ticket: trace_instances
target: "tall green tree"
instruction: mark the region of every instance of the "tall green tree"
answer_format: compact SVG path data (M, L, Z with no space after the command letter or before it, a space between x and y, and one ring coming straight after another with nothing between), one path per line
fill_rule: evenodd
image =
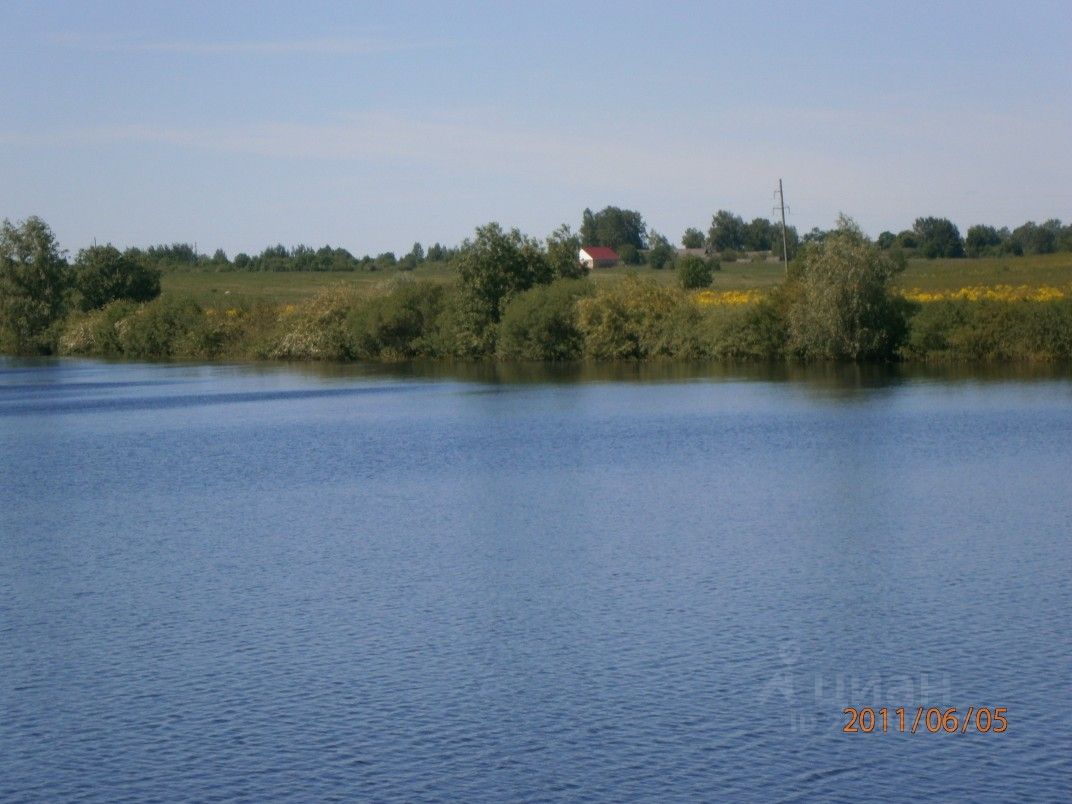
M641 214L636 211L609 206L595 214L589 209L584 209L580 234L582 245L607 246L616 249L628 244L639 250L645 249L647 242L647 230Z
M69 281L68 267L51 230L42 219L33 215L17 225L5 219L0 226L0 351L12 353L36 353L49 351L48 329L65 314Z
M777 238L780 253L781 242L780 231L780 226L776 229L769 219L755 218L745 226L743 236L743 249L750 251L770 251L773 243Z
M964 245L959 230L953 222L946 218L928 217L916 218L913 228L921 254L928 258L952 258L964 256Z
M720 210L713 216L707 242L709 251L718 252L730 250L740 250L744 248L745 230L746 226L742 218L726 210Z
M1011 234L1011 240L1020 248L1018 253L1029 254L1042 254L1051 253L1056 250L1057 236L1060 231L1059 221L1054 221L1058 226L1044 224L1040 226L1032 220L1013 230Z
M554 271L539 241L524 235L516 228L505 232L498 223L493 222L477 228L474 238L464 243L455 262L459 278L459 295L458 345L462 356L478 356L494 352L496 330L504 308L515 295L536 285L549 283L554 278Z
M998 230L992 226L979 224L968 228L965 240L965 251L967 256L975 258L986 255L999 248L1002 242L1002 238Z
M85 311L102 307L112 301L123 299L139 302L149 301L160 294L161 273L159 269L127 256L109 244L80 250L76 258L74 268L74 284L79 293L79 306Z
M682 244L685 249L696 249L703 248L705 240L703 232L696 228L691 227L686 229L682 237Z

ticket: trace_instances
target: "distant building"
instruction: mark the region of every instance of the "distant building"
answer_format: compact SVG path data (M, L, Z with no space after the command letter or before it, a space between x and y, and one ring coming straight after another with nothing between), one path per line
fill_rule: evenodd
M619 256L614 250L608 247L594 246L588 246L583 248L579 252L579 259L580 263L589 269L600 267L608 267L616 265L619 261Z

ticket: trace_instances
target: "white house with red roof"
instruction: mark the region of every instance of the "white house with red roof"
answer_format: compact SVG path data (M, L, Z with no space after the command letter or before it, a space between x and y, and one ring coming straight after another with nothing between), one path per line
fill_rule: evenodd
M616 265L619 261L619 255L612 249L608 247L598 246L587 246L580 249L579 254L579 259L580 263L589 269L600 267L608 267Z

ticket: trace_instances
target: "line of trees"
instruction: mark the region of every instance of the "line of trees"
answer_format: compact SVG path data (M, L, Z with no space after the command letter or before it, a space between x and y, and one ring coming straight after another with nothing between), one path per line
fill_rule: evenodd
M899 249L908 255L929 258L953 258L1056 253L1072 251L1072 224L1063 225L1059 219L1050 219L1040 224L1030 221L1014 229L1002 228L981 224L971 226L963 237L953 221L940 217L921 217L916 219L912 228L896 233L884 230L875 241L880 250ZM736 252L772 252L780 256L782 246L780 225L760 217L749 222L727 210L720 210L714 215L706 236L700 229L691 227L685 230L680 242L687 249L700 249L724 255ZM831 231L816 227L801 236L791 225L785 233L791 260L802 243L822 243Z
M922 217L916 220L912 229L895 234L889 231L881 232L876 242L881 249L899 248L926 258L949 258L1036 254L1043 254L1072 251L1072 224L1064 225L1057 219L1051 219L1039 224L1031 220L1012 230L981 224L970 226L963 238L956 225L946 218Z
M437 242L426 247L417 241L402 257L392 252L357 257L345 248L272 245L253 255L238 252L232 259L220 248L211 255L199 252L192 243L177 243L128 248L121 253L125 259L159 271L192 270L272 272L336 272L410 270L427 263L453 263L460 253L459 247L448 247ZM885 230L874 240L879 249L903 251L908 257L945 258L1043 254L1072 251L1072 225L1053 218L1040 224L1030 221L1014 229L980 224L971 226L963 237L954 222L942 217L920 217L911 228L895 233ZM675 265L679 252L667 237L648 227L639 211L609 206L597 212L585 208L577 233L565 224L547 237L548 248L558 261L574 262L580 246L608 246L615 249L625 265L648 265L658 269ZM743 253L769 253L781 258L782 236L780 223L757 217L749 221L724 208L715 212L706 233L695 227L687 228L679 241L684 249L733 262ZM804 243L823 242L830 232L816 227L802 235L791 225L785 231L790 260Z
M408 253L399 257L393 252L357 257L345 248L326 246L315 249L307 245L300 245L289 248L281 244L270 246L254 256L241 252L231 258L220 248L211 255L198 252L194 245L187 243L175 243L150 246L144 249L133 247L126 250L124 255L145 265L165 271L178 270L190 270L292 272L344 272L388 270L392 269L411 270L424 263L439 263L452 261L458 249L447 247L437 242L425 248L417 241Z

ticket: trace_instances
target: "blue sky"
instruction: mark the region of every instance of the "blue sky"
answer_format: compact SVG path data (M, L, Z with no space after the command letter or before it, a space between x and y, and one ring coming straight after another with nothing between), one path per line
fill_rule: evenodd
M946 215L962 226L1072 216L1072 8L1066 0L1049 3L759 3L473 3L7 2L0 6L0 217L43 216L70 251L93 241L130 245L194 240L202 250L257 251L273 242L342 245L359 254L408 250L414 240L454 244L491 219L541 237L563 222L578 226L582 209L610 204L641 210L649 225L676 240L687 225L706 228L714 211L726 207L748 218L771 215L772 191L782 176L796 227L830 226L842 210L872 233L907 228L918 215Z

